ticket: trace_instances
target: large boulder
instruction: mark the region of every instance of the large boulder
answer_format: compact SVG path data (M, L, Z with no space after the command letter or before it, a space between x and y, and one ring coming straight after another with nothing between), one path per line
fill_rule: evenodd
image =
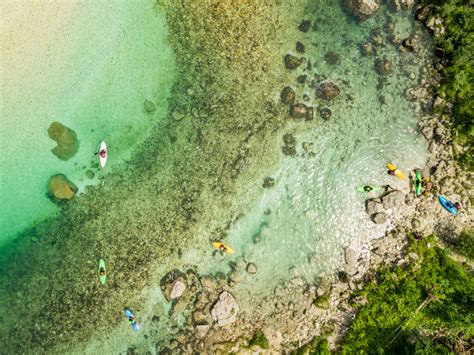
M172 284L171 289L169 295L169 299L175 299L181 297L184 292L186 289L186 285L183 281L182 279L178 279Z
M230 324L236 321L238 313L240 309L233 296L227 291L224 291L220 294L219 299L213 307L211 311L211 315L214 321L217 322L217 326L222 327L226 325Z
M345 0L346 7L349 12L355 16L360 20L365 20L374 14L378 9L379 5L377 0Z
M373 222L377 224L382 224L386 222L388 218L387 214L384 212L379 212L375 214L372 217Z
M337 85L329 81L325 81L317 86L316 89L315 94L317 98L325 100L331 100L338 96L340 94L340 90Z
M401 191L394 191L382 197L383 207L386 209L396 207L401 205L405 203L405 194Z
M56 141L57 146L52 149L52 151L59 159L63 160L67 160L74 156L77 152L79 144L76 133L71 129L65 126L58 122L53 122L48 129L48 134L50 138Z
M72 199L75 195L78 189L70 180L68 180L66 176L62 174L59 174L51 176L48 186L48 194L50 198L54 201L58 202Z
M354 267L356 265L357 261L357 256L355 250L349 247L348 246L345 250L345 257L346 265L347 263L350 267Z
M367 200L366 203L366 210L369 215L370 215L383 211L383 205L380 201L376 200Z

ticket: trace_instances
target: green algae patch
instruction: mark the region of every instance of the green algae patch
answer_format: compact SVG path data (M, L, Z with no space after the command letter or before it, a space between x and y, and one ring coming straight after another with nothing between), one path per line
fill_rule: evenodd
M252 348L251 347L255 346L259 347L263 349L269 349L269 345L268 340L265 336L262 330L257 330L252 337L249 342L248 347Z

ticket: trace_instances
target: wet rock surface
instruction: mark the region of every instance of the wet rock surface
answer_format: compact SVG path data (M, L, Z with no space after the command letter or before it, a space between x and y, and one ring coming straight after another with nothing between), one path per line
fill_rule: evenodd
M290 54L286 54L284 58L284 62L285 66L286 69L293 70L297 68L301 65L303 61L302 59Z
M347 9L351 14L355 16L360 20L366 20L378 10L379 6L378 1L374 0L346 0L345 3Z
M211 313L212 318L216 322L218 327L223 327L236 321L240 309L233 296L229 292L224 291L219 295L219 299L213 307Z
M393 70L391 61L385 58L381 59L377 59L375 62L375 68L376 72L380 75L386 75L391 74Z
M335 98L340 94L340 90L338 86L332 82L330 81L325 81L317 86L315 93L317 98L325 100L331 100Z
M295 98L295 91L290 87L285 87L282 91L280 96L281 100L284 104L291 104L294 102Z

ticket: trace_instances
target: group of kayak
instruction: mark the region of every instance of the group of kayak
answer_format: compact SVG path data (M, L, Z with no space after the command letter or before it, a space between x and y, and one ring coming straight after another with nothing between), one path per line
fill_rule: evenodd
M418 169L415 170L415 175L413 178L413 191L417 197L421 196L422 194L426 197L430 195L430 178L428 177L423 178L421 171ZM453 203L444 196L438 195L438 200L442 207L454 215L458 214L461 207L460 203L458 202ZM394 165L387 162L388 174L395 176L403 180L405 177L404 173ZM367 185L356 188L360 192L374 192L378 190L377 186Z
M108 155L108 148L106 142L102 141L99 145L96 153L95 154L98 158L100 167L104 168L106 164ZM139 332L141 327L136 318L133 312L130 308L126 307L124 310L124 314L130 325L133 330ZM105 285L107 276L106 263L104 259L100 257L98 265L98 279L101 285ZM212 244L213 248L223 253L231 254L235 253L234 249L227 245L221 242L213 242Z

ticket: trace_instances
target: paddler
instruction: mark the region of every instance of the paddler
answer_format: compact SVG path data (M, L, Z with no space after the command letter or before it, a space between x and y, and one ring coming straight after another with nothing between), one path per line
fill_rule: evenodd
M364 186L363 189L365 192L369 192L373 190L373 187L372 187L368 185L366 186Z
M219 247L219 250L227 253L228 250L226 246L222 243L221 243Z

